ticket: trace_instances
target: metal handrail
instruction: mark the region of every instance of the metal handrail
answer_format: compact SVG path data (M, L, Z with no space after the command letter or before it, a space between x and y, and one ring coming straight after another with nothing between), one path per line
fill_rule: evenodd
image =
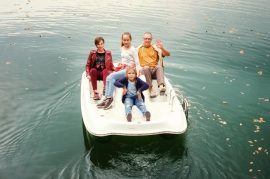
M172 98L171 103L171 112L173 112L173 106L174 108L173 104L175 104L173 102L176 96L175 94Z

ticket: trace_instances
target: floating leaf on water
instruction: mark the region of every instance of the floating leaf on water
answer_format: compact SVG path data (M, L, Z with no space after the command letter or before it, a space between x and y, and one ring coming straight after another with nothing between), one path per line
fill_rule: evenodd
M253 144L253 141L249 141L251 140L247 141L252 144Z
M229 33L236 33L238 31L235 27L231 27L229 30Z
M253 170L254 169L249 169L249 172L252 172Z
M243 54L245 53L244 50L239 50L241 51L238 53Z
M8 61L4 64L9 65L12 63Z
M242 95L246 94L244 92L240 92L241 96Z
M256 150L255 153L258 154L259 154L259 151Z
M263 101L268 102L269 102L269 99L266 99Z
M228 104L228 102L226 101L222 101L223 104Z
M261 151L262 149L262 147L258 147L258 151Z
M241 123L238 125L242 126L244 124Z
M257 75L262 75L264 73L261 71L256 72L259 74Z
M228 123L225 121L220 121L220 123L226 125Z
M264 120L261 116L258 121L259 123L263 123L267 121L264 121Z
M217 72L212 72L213 74L217 74Z
M226 141L229 141L230 139L231 138L226 138Z
M250 165L253 165L253 161L252 162L251 160Z

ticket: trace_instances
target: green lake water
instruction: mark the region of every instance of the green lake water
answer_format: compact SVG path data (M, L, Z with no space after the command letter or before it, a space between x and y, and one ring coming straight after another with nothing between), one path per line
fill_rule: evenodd
M12 0L0 2L0 179L75 178L137 178L240 179L254 178L259 179L266 179L270 177L270 141L270 5L268 0L231 0L227 1L215 0L200 1L196 0L137 1L103 0L77 0L73 1L61 0ZM116 63L120 58L120 36L125 31L131 32L134 46L138 46L142 41L144 31L151 31L155 40L160 38L172 55L165 59L165 72L175 89L180 91L187 97L190 104L188 128L185 134L171 139L159 136L137 137L125 137L113 136L109 142L95 142L87 146L84 142L80 104L80 79L85 65L89 50L95 48L93 41L96 36L104 36L106 49L111 50Z

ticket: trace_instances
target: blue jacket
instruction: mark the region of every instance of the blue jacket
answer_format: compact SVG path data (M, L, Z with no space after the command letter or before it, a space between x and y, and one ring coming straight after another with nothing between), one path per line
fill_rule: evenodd
M139 91L141 92L148 89L149 87L149 85L145 82L139 78L137 77L136 76L136 81L135 85L138 92ZM127 89L128 85L128 79L126 77L122 77L124 78L121 78L115 81L114 85L117 87L122 88L126 87ZM122 98L122 102L124 103L126 96L127 95L123 95ZM141 93L142 97L143 101L144 100L144 96L143 93Z

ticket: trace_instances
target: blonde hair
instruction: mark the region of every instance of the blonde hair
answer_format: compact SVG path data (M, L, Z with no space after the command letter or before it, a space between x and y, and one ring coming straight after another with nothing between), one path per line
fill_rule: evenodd
M121 37L121 47L124 46L123 41L123 37L124 35L128 35L130 39L131 42L132 38L131 33L127 32L124 32Z
M131 71L133 71L137 77L137 72L135 68L131 67L127 67L126 72L126 78L128 78L128 73Z

